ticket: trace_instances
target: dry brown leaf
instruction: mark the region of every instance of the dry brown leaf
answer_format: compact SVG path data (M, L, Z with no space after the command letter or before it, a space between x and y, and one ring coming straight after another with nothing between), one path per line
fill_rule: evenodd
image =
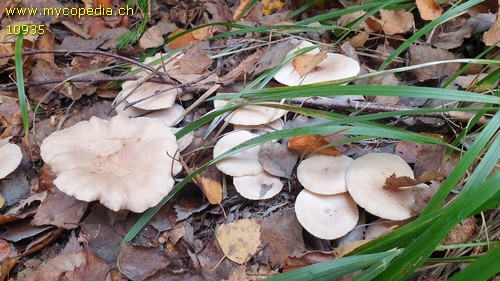
M192 31L192 34L193 38L200 41L208 38L212 36L214 32L214 27L212 26L208 26L198 29Z
M111 6L111 1L109 0L93 0L93 3L94 7L98 7L103 6L105 8L110 8Z
M195 46L186 51L186 55L182 57L179 61L179 67L180 65L179 71L183 74L200 74L209 68L213 62L201 48L197 46Z
M184 48L184 47L192 45L194 43L198 42L198 40L193 37L193 32L189 32L189 33L183 35L171 41L167 44L168 47L172 49L177 49ZM181 33L185 31L184 29L177 29L177 30L171 33L168 37L168 38L172 38L172 37Z
M121 249L117 262L119 265L119 270L126 276L132 280L144 280L153 275L160 270L167 267L170 263L166 256L166 252L157 247L153 247L149 248L132 245L131 243L125 243Z
M288 143L288 148L293 150L300 151L306 153L315 153L333 156L338 156L342 154L334 146L322 148L323 147L330 144L323 136L315 134L316 135L297 136L291 137Z
M458 58L454 54L443 49L433 48L429 46L412 45L409 49L410 57L410 65L414 65L443 60L449 60ZM419 80L422 81L432 79L437 79L441 78L445 76L450 76L457 72L460 67L460 63L447 63L445 64L430 66L413 70L412 72L415 73Z
M243 76L248 73L248 72L253 66L257 65L257 70L259 66L258 62L261 57L264 53L264 50L260 49L256 51L256 52L249 56L244 59L238 66L234 68L225 75L220 78L220 83L227 85L233 82L233 81L242 79ZM256 69L254 73L258 73Z
M41 35L39 37L36 43L38 51L39 50L53 50L54 48L54 36L49 30L45 30L45 32ZM52 53L46 53L44 54L37 54L36 57L40 59L42 59L53 62L54 60L54 54Z
M440 16L442 14L442 10L438 3L434 0L416 0L416 4L419 12L422 19L427 20L433 20Z
M65 194L57 189L54 189L54 193L49 194L42 203L31 223L35 225L54 225L66 229L72 229L77 227L87 208L88 202L80 201L73 197Z
M496 20L488 31L485 32L483 36L483 42L488 46L492 46L496 44L496 46L500 46L500 42L499 44L500 38L500 7L498 12Z
M325 253L317 251L309 251L302 256L298 257L291 256L286 259L284 269L283 267L283 272L285 272L300 268L306 266L323 262L325 262L336 258L332 253Z
M268 142L260 146L259 155L259 160L263 167L265 171L272 175L285 178L291 179L293 171L298 159L298 154L290 151L285 144L278 143L272 142Z
M413 179L407 176L396 177L394 173L388 178L387 178L383 187L387 189L398 189L404 187L412 187L419 184L428 182L442 178L444 176L441 172L431 171L426 171L421 176L416 179Z
M240 0L237 8L233 14L233 18L232 16L233 21L238 21L243 15L243 13L249 4L250 4L251 0Z
M383 30L386 35L403 34L409 31L413 27L414 23L414 18L412 13L408 11L404 10L380 10L381 20L378 20L381 25Z
M205 177L198 177L196 181L198 185L202 190L210 204L220 204L222 201L222 187L221 183L215 180Z
M219 244L226 257L232 261L239 264L244 264L259 250L261 243L260 237L261 231L259 222L255 219L241 219L236 221L235 221L228 224L219 226L216 231L216 237Z
M351 42L351 46L355 48L358 48L363 47L367 40L368 40L370 33L369 31L363 31L361 32L360 32L354 36L349 40Z
M444 245L456 244L460 244L465 243L475 234L478 226L477 221L474 217L470 217L458 223L458 225L454 226L443 242Z
M304 77L303 76L308 74L316 68L323 60L327 58L327 51L323 51L315 54L303 54L298 56L293 59L292 64L295 69L300 75L300 77Z

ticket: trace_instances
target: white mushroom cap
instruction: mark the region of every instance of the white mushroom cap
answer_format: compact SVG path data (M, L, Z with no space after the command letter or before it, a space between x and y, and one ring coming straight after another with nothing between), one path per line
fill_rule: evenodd
M22 155L21 150L17 145L9 143L8 140L0 140L0 179L4 178L16 169L19 165L22 159Z
M128 117L137 117L142 116L150 112L149 110L140 109L133 106L127 106L130 104L125 100L121 101L116 105L115 109L118 115L119 114L125 115Z
M185 110L182 106L178 104L175 104L168 108L154 111L142 116L144 118L156 119L161 121L168 126L173 126L177 124L182 120L181 116L184 114Z
M310 191L319 194L328 195L346 192L347 188L345 182L345 176L348 166L354 161L351 158L343 155L339 156L333 156L317 154L302 161L297 168L297 175L298 179L303 186Z
M270 107L255 105L247 105L239 108L232 112L225 120L232 124L239 125L260 125L269 123L274 121L280 118L286 114L286 111ZM227 104L227 100L214 100L214 108L221 108ZM236 101L242 101L240 99Z
M387 233L392 231L397 224L397 222L393 221L389 221L382 219L378 219L370 224L367 228L365 234L365 239L368 240L375 239Z
M360 66L358 62L351 58L340 54L332 53L327 53L327 57L318 64L317 67L303 77L297 71L294 67L292 61L287 62L274 76L275 80L282 84L290 86L305 85L315 83L337 80L356 76L360 71ZM293 54L296 50L314 45L308 41L304 41L288 53L287 56ZM319 49L315 49L305 54L314 54L319 52Z
M277 119L267 124L253 125L234 125L234 129L237 130L246 130L250 131L255 130L263 130L267 132L272 132L278 130L282 130L284 127L284 121L281 119Z
M238 177L233 177L233 183L235 187L239 194L248 199L255 200L259 200L268 199L274 196L280 192L283 188L283 184L278 176L276 177L264 172L255 175Z
M177 141L179 151L181 151L182 152L184 150L193 142L195 133L193 132L195 131L191 131L191 132L185 135L179 139ZM171 128L172 132L175 134L183 128Z
M157 91L166 90L164 89L172 88L173 85L150 82L145 82L136 88L136 81L128 81L122 84L122 90L117 98L126 97L127 102L132 103L141 99L146 98L146 100L140 102L133 105L134 107L147 110L155 110L167 108L171 107L175 102L177 95L182 93L180 89L172 89L153 97L149 97Z
M224 159L216 163L216 167L225 174L228 175L237 177L242 176L256 175L264 171L262 165L258 159L258 154L261 146L255 146L250 148L249 148ZM257 136L247 131L236 131L227 134L220 139L216 144L213 150L213 157L215 158L242 143Z
M162 122L140 118L130 119L122 115L117 115L108 121L93 117L88 121L80 122L69 128L54 132L45 139L40 147L42 159L51 166L52 171L57 175L54 183L58 189L83 201L99 200L103 205L115 211L126 209L136 212L142 212L160 202L171 190L174 184L173 176L180 172L181 166L176 159L177 144L174 136L169 127L165 126Z
M343 193L332 195L322 195L316 194L304 189L299 194L296 199L295 206L295 211L298 220L305 229L313 235L322 239L335 239L345 235L356 226L359 216L358 208L356 204L348 193Z
M412 207L415 202L411 189L402 189L396 190L383 188L386 179L394 173L397 177L406 176L414 179L414 173L407 163L400 157L394 154L382 153L371 153L355 159L348 169L346 175L346 183L348 191L356 202L360 206L370 213L379 217L392 220L403 220L412 217Z
M162 57L162 53L158 53L154 55L145 59L144 64L147 64L154 68L163 73L168 72L176 68L176 65L181 58L184 57L184 53L179 53L173 56L167 55L168 54L163 54L163 61L159 59ZM138 69L142 69L135 76L142 77L148 77L152 73L148 70L143 69L139 66L134 66L130 71L135 71ZM156 60L159 60L159 61L153 64L152 62ZM164 66L160 64L165 63Z

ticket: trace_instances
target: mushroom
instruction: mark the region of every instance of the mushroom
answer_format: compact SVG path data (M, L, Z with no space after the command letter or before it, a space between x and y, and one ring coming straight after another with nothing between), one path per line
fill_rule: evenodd
M277 119L273 121L265 124L255 125L234 125L234 129L237 130L246 130L251 132L255 131L259 132L257 131L273 132L278 130L282 130L284 127L284 121L281 119Z
M310 72L302 77L293 65L292 61L287 62L275 75L274 79L280 83L285 85L292 86L304 85L329 81L334 80L338 80L355 76L360 72L360 67L359 63L350 57L334 53L326 53L327 57L323 60L319 62L317 66ZM286 55L291 55L297 50L305 47L309 47L311 45L302 43ZM319 52L318 48L306 53L307 54L314 54Z
M177 104L173 104L172 107L171 107L164 109L156 110L147 114L143 116L140 117L144 118L155 119L162 121L165 125L169 126L173 126L178 124L182 119L183 113L184 115L185 110L181 105Z
M345 176L348 166L354 161L351 158L343 155L339 156L333 156L316 154L302 161L297 168L297 176L299 181L304 187L310 191L318 194L329 195L346 192L347 190L345 182Z
M42 159L51 166L52 171L56 174L55 185L58 189L83 201L99 200L106 207L115 211L126 209L136 212L142 212L160 202L171 190L174 184L173 176L180 172L181 166L176 159L177 143L171 130L161 122L140 118L130 119L122 115L117 115L108 121L93 117L88 121L80 122L69 128L54 132L45 139L40 147Z
M236 177L241 176L245 176L256 175L263 172L263 168L258 159L258 155L260 146L254 146L244 150L226 158L216 163L216 167L225 174ZM242 143L257 136L247 131L241 130L243 131L237 131L231 132L219 139L213 150L213 157L215 158Z
M7 139L3 139L5 140L0 139L0 159L3 159L0 163L0 179L4 178L16 169L19 165L22 159L22 155L21 150L17 145L9 143Z
M298 220L305 229L313 235L322 239L335 239L345 235L355 227L359 217L358 209L356 204L348 193L341 193L333 195L322 195L316 194L304 189L299 194L296 199L295 206L295 211Z
M365 234L365 239L368 240L372 240L377 238L390 232L396 228L397 227L398 227L399 222L395 221L390 221L382 219L378 219L370 224L367 228Z
M176 99L178 95L182 94L181 90L177 88L174 88L161 93L160 95L152 96L158 91L162 91L173 87L173 85L150 82L145 82L137 87L137 82L133 81L125 81L122 86L122 90L117 98L125 98L129 103L136 103L132 105L137 108L148 110L154 110L168 108L174 104ZM134 102L144 99L146 99L137 103Z
M356 203L370 213L379 217L392 220L403 220L411 217L413 206L415 203L414 195L411 189L385 189L383 187L387 178L394 174L398 177L406 176L414 179L414 173L408 164L400 157L396 155L387 153L369 153L354 160L347 170L346 177L346 181L347 189ZM417 187L422 187L428 185L418 185Z
M269 123L274 121L280 118L286 114L286 111L270 107L255 105L246 105L237 109L230 114L225 120L232 124L239 125L260 125ZM225 100L214 100L214 106L216 109L225 106L228 102ZM242 101L242 99L238 99L237 101Z
M264 172L255 175L236 177L233 178L233 183L235 187L239 194L248 199L255 200L269 199L279 193L283 189L283 184L279 178Z

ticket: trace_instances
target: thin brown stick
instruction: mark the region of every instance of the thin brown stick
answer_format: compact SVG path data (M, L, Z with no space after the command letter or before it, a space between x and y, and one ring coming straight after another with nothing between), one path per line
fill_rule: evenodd
M288 100L293 104L299 104L305 107L317 109L332 110L350 110L348 109L360 110L368 112L393 112L411 110L415 110L415 108L400 106L393 106L377 104L372 102L356 101L347 101L332 99L324 99L302 98L295 98ZM470 121L475 115L474 113L455 111L451 111L447 112L440 112L415 114L415 116L427 117L444 119L448 119L465 123ZM483 116L478 122L479 125L484 125L490 120Z
M116 54L101 51L97 50L29 50L31 51L26 51L21 54L25 56L28 55L44 54L48 53L55 54L64 54L68 55L73 54L79 54L98 55L112 57L124 61L137 65L141 67L150 71L155 74L164 81L168 81L170 80L167 75L148 65L126 57ZM0 59L5 58L14 57L16 54L8 54L4 55L0 55Z

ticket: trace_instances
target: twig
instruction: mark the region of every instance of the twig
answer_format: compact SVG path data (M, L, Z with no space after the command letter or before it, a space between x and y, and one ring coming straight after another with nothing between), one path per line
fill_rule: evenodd
M324 99L302 98L295 98L288 100L294 104L300 104L305 107L318 109L335 110L349 110L347 109L361 110L369 112L393 112L411 110L415 110L415 108L400 106L393 106L377 104L372 102L356 101L348 101L332 99ZM451 111L447 112L439 112L415 114L415 116L429 117L433 118L448 119L465 123L470 121L474 117L474 113L455 111ZM479 125L484 125L489 121L487 117L482 116L478 122Z
M167 75L148 65L126 57L116 54L101 51L97 50L29 50L31 51L26 51L22 53L23 56L49 53L54 54L64 54L68 55L73 54L79 54L98 55L112 57L124 61L137 65L141 67L150 71L155 74L164 81L170 80ZM12 57L16 54L7 54L5 55L0 55L0 59Z

